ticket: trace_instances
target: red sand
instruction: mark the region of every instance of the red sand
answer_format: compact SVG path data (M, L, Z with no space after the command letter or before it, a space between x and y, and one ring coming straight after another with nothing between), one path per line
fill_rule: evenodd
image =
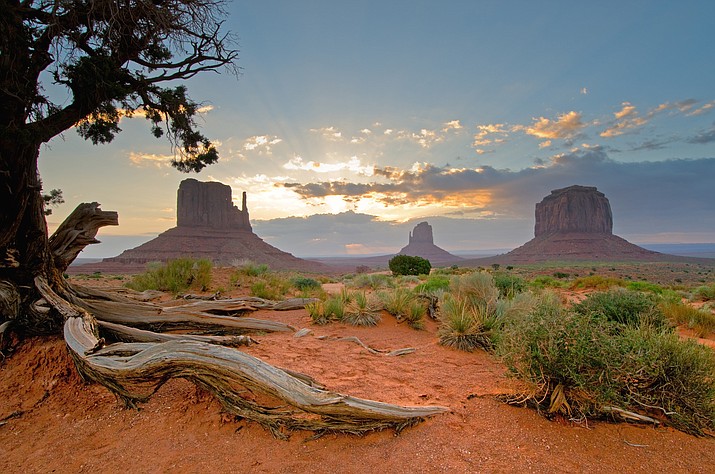
M269 334L255 337L262 343L244 350L273 364L309 374L334 391L394 403L409 405L435 404L451 407L451 413L435 416L397 435L392 431L375 432L362 437L333 434L308 442L309 432L295 432L289 441L279 441L254 422L238 421L225 414L211 395L182 380L169 381L140 411L123 408L107 390L97 384L85 384L77 374L60 338L26 340L14 355L0 364L0 441L0 473L31 472L279 472L354 473L387 472L649 472L715 472L715 439L697 438L669 428L589 421L588 426L567 421L548 421L529 409L508 406L494 399L496 394L509 392L512 382L504 376L504 367L484 352L465 353L438 346L432 321L425 331L415 331L386 315L376 328L358 328L341 324L314 326L304 310L284 312L258 312L255 317L278 320L314 331L301 339L289 334ZM377 349L417 348L415 353L398 357L375 356L353 342L337 341L338 337L355 336Z

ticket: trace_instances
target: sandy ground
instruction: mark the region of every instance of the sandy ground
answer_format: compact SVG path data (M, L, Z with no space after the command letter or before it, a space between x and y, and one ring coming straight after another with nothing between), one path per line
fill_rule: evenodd
M288 441L279 441L257 424L228 417L211 395L182 380L170 380L139 410L123 408L105 388L81 381L60 338L26 340L14 355L0 366L0 473L51 472L91 473L124 471L134 473L177 472L394 473L447 472L684 472L715 472L715 439L698 438L667 428L600 421L585 424L564 420L548 421L529 409L504 405L494 396L511 391L514 383L504 375L505 367L484 352L466 353L438 346L433 321L422 331L415 331L385 314L378 327L358 328L341 324L313 326L305 310L282 312L260 311L252 316L276 320L313 331L302 339L286 333L255 336L261 344L242 349L273 364L309 374L334 391L404 405L440 405L449 407L452 412L431 418L398 434L388 430L359 437L332 433L308 442L309 432L295 432ZM414 353L398 357L375 355L354 343L337 339L353 335L377 349L416 348Z

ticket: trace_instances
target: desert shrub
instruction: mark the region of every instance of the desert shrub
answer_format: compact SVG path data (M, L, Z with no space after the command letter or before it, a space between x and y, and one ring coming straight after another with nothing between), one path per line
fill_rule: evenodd
M417 256L397 255L389 260L388 266L393 275L419 275L423 274L426 275L430 273L431 267L429 260Z
M474 305L472 301L465 298L447 294L441 303L440 310L440 325L437 334L441 345L464 351L471 352L479 348L486 350L491 350L493 346L492 339L497 322L497 318L484 309Z
M645 281L634 281L626 283L625 288L632 291L648 292L659 295L663 294L665 290L662 286L652 283Z
M424 329L424 318L427 312L426 308L424 304L421 300L417 299L413 299L410 303L407 309L405 316L405 320L409 326L413 329L420 330Z
M698 337L706 337L710 334L715 332L715 314L705 309L698 309L686 304L679 302L665 301L660 304L660 308L668 319L678 325L683 325L693 330Z
M618 323L638 326L644 324L650 324L656 327L668 327L668 321L652 295L621 289L614 289L609 291L592 293L581 302L572 306L575 312L586 315L597 315Z
M590 289L602 291L606 291L613 287L621 287L626 284L624 281L617 278L598 275L592 275L578 278L571 283L570 288L573 290L586 289Z
M504 273L495 273L493 276L495 286L497 287L502 298L512 298L517 294L526 290L526 282L520 277Z
M397 321L402 321L408 313L408 309L411 303L414 299L414 294L406 288L397 288L393 290L381 292L378 295L382 303L383 307L387 312L396 317Z
M656 328L651 325L628 325L597 316L590 312L569 312L553 299L539 302L528 315L507 318L501 330L497 350L511 374L527 382L531 387L518 400L532 405L545 414L562 413L570 417L606 417L624 410L662 419L679 429L696 434L715 428L715 354L709 348L687 341L682 341L671 331Z
M323 301L316 301L305 304L305 308L309 315L313 323L317 325L324 325L330 323L330 317L326 314L325 309L325 305Z
M549 288L561 288L565 286L565 282L557 280L553 277L545 275L535 276L529 283L529 286L537 290L541 290Z
M240 261L234 262L233 266L237 267L236 273L247 276L254 277L260 276L266 274L269 270L269 266L266 264L258 264L249 260L244 260Z
M363 291L351 293L351 297L344 314L343 321L356 326L375 326L380 321L379 306L371 295L367 294Z
M360 289L369 289L376 290L382 288L391 288L395 286L394 280L390 275L377 273L371 274L358 274L349 282L350 286Z
M321 283L318 281L312 278L302 276L298 276L291 279L291 284L297 289L301 291L306 291L321 288Z
M503 306L498 301L499 291L494 284L494 280L490 274L482 272L477 272L467 275L453 277L450 283L453 292L445 295L440 308L440 325L438 332L440 344L466 351L472 351L477 348L491 350L494 344L493 339L500 324Z
M568 278L571 275L568 273L566 273L558 271L556 272L554 272L553 275L555 278L562 279Z
M146 272L135 276L125 286L138 291L153 290L166 291L176 293L192 288L204 291L209 287L211 280L212 263L208 260L202 259L182 258L166 262L149 264Z
M715 284L713 284L708 286L706 285L696 287L693 291L693 298L697 301L708 301L715 300Z
M450 280L448 277L441 275L430 275L425 282L419 284L414 288L414 292L421 294L435 293L449 290L450 284Z
M261 298L271 300L280 300L290 293L293 286L290 280L278 274L272 273L267 273L254 280L250 287L251 295Z

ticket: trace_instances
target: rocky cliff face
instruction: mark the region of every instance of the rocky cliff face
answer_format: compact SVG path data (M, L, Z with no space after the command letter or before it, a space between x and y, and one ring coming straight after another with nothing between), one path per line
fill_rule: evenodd
M613 221L610 204L606 197L594 187L590 187L574 185L569 187L555 190L536 205L535 216L535 237L560 233L581 233L612 234Z
M177 195L177 227L206 227L216 229L246 230L250 232L251 228L246 201L246 192L243 193L242 209L238 209L232 202L232 191L230 186L217 182L201 182L191 178L181 181Z
M399 253L402 255L417 256L428 259L434 265L444 265L456 263L462 259L454 255L439 247L434 244L432 226L425 222L420 222L409 235L409 241L408 245L402 248Z
M418 243L423 243L434 244L432 226L425 222L421 222L412 231L409 236L409 244Z

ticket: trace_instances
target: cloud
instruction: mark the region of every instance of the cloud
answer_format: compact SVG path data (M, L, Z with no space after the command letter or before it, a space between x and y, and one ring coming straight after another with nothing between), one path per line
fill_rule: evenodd
M243 150L256 152L260 154L265 154L270 155L272 152L272 147L277 144L282 142L283 140L277 136L257 135L245 139L242 146Z
M343 137L342 136L342 132L334 126L330 126L328 127L316 128L310 129L310 133L311 132L315 133L324 138L330 141L342 141Z
M134 165L140 167L152 166L158 168L171 167L171 163L175 156L171 155L154 154L144 153L130 152L129 157L130 162Z
M310 171L318 173L332 173L342 171L348 171L367 176L372 176L374 171L374 166L368 165L363 165L358 157L354 156L350 158L347 162L329 163L324 163L312 161L305 162L302 157L296 156L283 165L283 168L290 170L297 170Z
M631 130L639 128L648 123L647 119L640 117L635 107L629 102L623 102L620 110L614 113L615 120L609 127L602 131L599 135L604 138L611 138L622 135Z
M526 134L534 136L538 138L553 140L554 139L572 139L582 131L587 125L583 122L581 113L575 111L571 111L561 115L560 114L556 120L552 120L542 117L535 119L531 126L522 127Z
M576 184L595 186L618 202L618 207L625 228L637 227L666 229L675 225L685 228L704 227L715 233L715 191L710 182L711 176L715 175L715 159L681 160L669 160L654 162L621 163L610 159L604 147L587 145L557 154L533 167L515 171L484 166L476 168L456 168L436 166L428 163L418 163L407 169L392 167L375 167L374 180L365 184L343 180L318 182L305 184L287 183L283 185L305 200L311 199L340 198L355 205L360 204L382 216L419 215L420 211L441 214L459 211L485 216L518 217L533 215L533 206L552 190Z
M704 130L700 132L696 135L687 140L688 143L697 144L705 144L715 142L715 123L710 129Z
M715 108L715 101L711 101L696 109L686 114L689 116L697 116L705 114L709 112L714 108Z

